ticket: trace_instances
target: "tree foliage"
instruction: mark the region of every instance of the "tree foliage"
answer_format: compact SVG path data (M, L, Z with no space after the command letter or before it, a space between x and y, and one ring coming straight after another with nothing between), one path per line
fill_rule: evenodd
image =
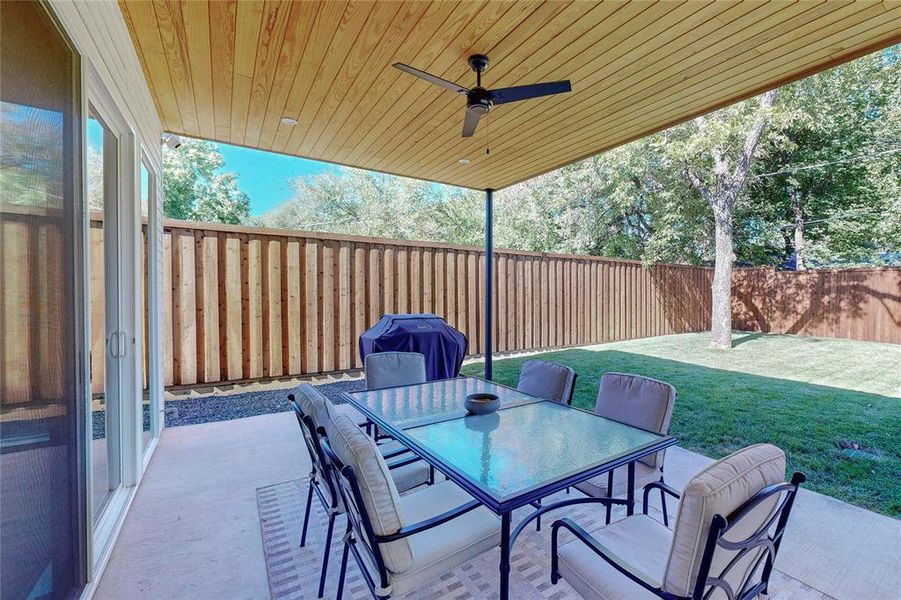
M373 172L347 168L335 174L329 173L295 179L292 183L294 190L292 198L252 222L261 226L321 231L389 238L446 241L469 244L482 243L483 212L476 195L467 190Z
M760 174L753 186L752 217L773 224L769 237L770 253L787 255L799 249L799 264L819 265L880 263L886 250L898 249L901 233L898 206L901 159L901 72L896 48L848 64L785 87L782 110L791 118L780 131L782 147L761 161L758 170Z
M767 115L767 124L747 164L746 181L735 189L732 218L735 260L738 265L781 265L794 256L797 224L803 224L804 249L801 254L808 266L866 265L889 261L901 246L901 56L897 46L781 88ZM721 157L738 157L760 105L760 99L751 99L495 193L495 238L497 246L525 250L582 253L639 259L649 263L662 261L712 265L715 258L715 211L685 175L692 172L707 185L716 187L717 148ZM257 220L262 224L299 229L316 229L364 235L482 244L483 194L476 192L348 169L339 173L296 180L294 198ZM797 220L792 198L802 212Z
M221 171L225 161L216 145L202 140L185 139L178 149L163 148L163 212L166 217L186 220L238 224L246 221L250 213L250 204L248 196L240 190L234 173Z

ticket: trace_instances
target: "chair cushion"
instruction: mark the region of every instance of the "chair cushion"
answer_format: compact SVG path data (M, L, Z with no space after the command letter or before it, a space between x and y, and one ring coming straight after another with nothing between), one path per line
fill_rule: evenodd
M329 442L335 454L344 464L352 467L358 483L366 512L376 535L386 535L395 533L404 525L405 521L398 491L387 465L374 440L361 431L352 420L342 414L329 421L325 428ZM409 568L413 561L412 548L408 539L402 539L381 546L385 567L392 571L401 572Z
M294 389L293 393L304 414L313 419L314 427L318 427L317 413L321 418L329 418L322 416L327 414L327 399L313 387L308 384L301 384ZM331 490L327 480L328 475L324 465L318 464L319 460L315 460L311 450L311 460L314 460L314 467L318 475L318 481L317 485L325 498L327 507L333 506L336 513L344 513L343 503L339 492L335 489L335 497L333 501ZM303 436L308 437L307 425L303 425Z
M575 485L574 487L585 494L594 497L616 497L625 496L627 492L628 476L627 466L623 466L614 470L613 485L612 493L607 493L608 475L605 473ZM635 488L639 490L645 485L651 482L660 480L661 474L659 470L648 466L636 460L635 467ZM640 494L636 494L636 498L640 498Z
M324 395L311 385L307 383L303 383L296 387L294 392L304 414L311 416L314 422L317 427L325 427L326 423L330 420L329 409L330 402Z
M609 372L602 375L595 407L596 414L627 424L663 434L668 434L676 395L675 387L667 383L636 375ZM664 451L642 458L641 462L652 467L662 467Z
M393 479L396 487L399 493L403 493L428 483L429 477L429 465L422 460L390 470ZM406 454L401 456L385 460L389 463L391 463L409 458L413 455Z
M335 404L313 386L304 382L295 388L295 396L300 403L302 411L312 417L317 427L324 427L328 420L338 415L345 415L358 425L366 422L366 417L357 409L349 404Z
M405 571L389 573L393 596L400 596L427 583L484 552L498 546L500 541L500 519L486 508L480 507L442 525L410 537L413 551L413 562ZM472 500L470 495L450 481L444 481L400 498L406 525L410 525L433 517Z
M671 543L672 532L654 519L644 515L634 515L592 532L592 536L608 549L645 575L657 582L661 582L666 564L667 553ZM579 540L575 539L559 547L559 573L584 599L614 600L651 599L657 597L623 575Z
M534 396L565 404L569 402L575 374L574 370L565 366L541 360L529 360L523 363L517 387L518 390Z
M363 413L353 406L345 403L341 404L336 404L329 401L330 407L329 409L332 414L337 414L344 415L351 419L355 423L359 425L365 423L367 419Z
M374 389L421 383L426 382L426 368L424 355L412 352L379 352L365 356L364 365L367 389Z
M686 596L692 593L712 519L717 514L727 516L766 486L783 482L785 474L785 456L782 450L770 444L760 444L745 448L710 465L694 476L685 487L680 501L673 534L673 540L664 577L664 589L673 594ZM772 511L780 496L776 495L761 504L729 532L728 539L738 539L751 534ZM711 574L718 575L734 554L718 547L711 566ZM742 578L743 570L738 567L727 580L733 585ZM746 564L754 559L755 554L750 552L743 560Z

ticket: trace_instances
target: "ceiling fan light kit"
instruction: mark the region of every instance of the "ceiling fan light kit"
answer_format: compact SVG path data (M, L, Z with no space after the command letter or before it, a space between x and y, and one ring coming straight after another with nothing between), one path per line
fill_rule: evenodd
M569 80L525 85L491 90L481 86L481 76L488 68L489 60L486 55L476 54L468 57L468 64L476 74L476 86L470 89L402 63L394 63L394 67L453 92L466 96L467 102L462 132L462 137L472 137L482 116L488 113L493 105L502 104L563 93L572 91Z

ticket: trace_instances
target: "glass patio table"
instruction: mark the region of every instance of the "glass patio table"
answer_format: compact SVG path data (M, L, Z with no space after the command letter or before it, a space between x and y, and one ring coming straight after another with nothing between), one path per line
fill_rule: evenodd
M467 395L479 392L489 392L499 396L502 408L538 402L543 400L514 389L474 377L459 377L419 384L377 389L344 394L345 398L360 410L375 423L387 427L407 428L450 419L463 418L467 413L463 403Z
M676 444L675 438L644 430L598 416L593 413L539 398L478 378L460 378L423 384L344 394L345 398L378 426L460 486L501 517L500 597L505 600L509 594L510 551L518 535L527 524L546 512L570 505L591 502L625 505L629 515L634 511L634 461ZM570 498L543 506L540 500L582 481L623 466L627 467L629 485L626 499ZM477 392L496 393L501 399L501 409L488 415L468 415L463 405L466 395ZM512 511L525 506L537 508L511 530Z

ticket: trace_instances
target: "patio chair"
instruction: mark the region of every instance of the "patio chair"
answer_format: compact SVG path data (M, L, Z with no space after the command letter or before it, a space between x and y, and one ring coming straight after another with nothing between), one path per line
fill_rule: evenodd
M364 360L364 366L367 390L422 383L426 383L426 374L425 359L424 354L412 352L380 352L367 355Z
M551 362L540 360L528 360L523 363L517 389L528 394L563 404L571 405L574 392L577 373L569 367Z
M767 594L769 580L782 537L799 485L806 480L802 474L796 472L789 483L785 483L785 454L778 448L767 443L743 449L711 465L694 476L683 492L672 531L647 515L648 495L656 487L677 498L680 494L665 484L656 482L645 487L643 514L628 517L591 534L569 519L556 520L552 526L552 551L551 580L555 585L562 576L584 598L611 600L648 598L749 600ZM566 529L577 538L559 546L560 529Z
M335 409L342 405L334 405L322 394L309 384L300 384L294 391L294 395L303 413L311 417L316 432L326 429L329 423L339 416L348 416ZM397 466L393 476L397 487L403 492L432 481L434 476L428 464L416 458L414 462ZM411 451L395 440L390 440L376 445L386 459L393 459L408 454L413 458Z
M664 435L668 434L677 393L672 384L637 375L609 372L602 375L594 412L603 417ZM627 467L624 466L575 485L584 494L595 497L616 497L628 493ZM653 481L663 481L664 450L635 462L635 488L641 488ZM660 495L664 524L668 525L668 518L665 493L661 490ZM606 511L606 524L610 523L612 506L608 505Z
M300 426L311 463L306 504L300 546L305 547L313 496L316 495L329 517L320 577L318 597L322 599L328 566L328 560L335 519L345 511L334 476L328 468L320 443L318 418L328 422L337 417L348 418L344 415L331 414L335 406L309 384L302 384L287 395ZM429 467L413 455L403 457L410 451L395 443L377 446L383 457L390 459L398 459L389 466L393 480L399 490L406 491L434 480Z
M431 582L445 573L500 544L500 520L454 483L445 481L401 497L384 460L372 438L363 434L347 417L339 417L329 423L321 447L336 473L339 491L348 510L337 598L342 599L348 558L351 553L373 597L382 599L407 593Z

